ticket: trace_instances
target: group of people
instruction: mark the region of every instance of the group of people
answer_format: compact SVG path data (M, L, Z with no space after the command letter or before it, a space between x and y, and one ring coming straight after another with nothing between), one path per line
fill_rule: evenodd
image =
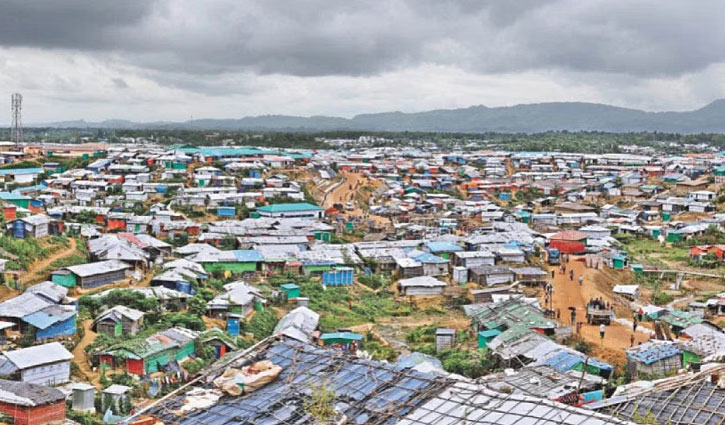
M589 302L588 303L588 307L593 307L597 309L610 309L610 304L607 300L606 303L601 296L597 298L590 298Z

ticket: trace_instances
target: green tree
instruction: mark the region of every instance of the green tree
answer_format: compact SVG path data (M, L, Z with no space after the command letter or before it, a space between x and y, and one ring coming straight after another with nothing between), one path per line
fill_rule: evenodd
M207 301L198 294L189 299L187 303L188 308L189 312L194 314L198 316L204 316L207 311Z

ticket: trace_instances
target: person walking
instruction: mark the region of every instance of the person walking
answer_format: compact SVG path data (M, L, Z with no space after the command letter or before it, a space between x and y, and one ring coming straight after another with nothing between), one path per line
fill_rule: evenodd
M554 279L555 277L555 271L553 268L551 271L551 278Z
M637 328L638 324L638 321L636 317L635 316L633 323L633 332L635 332Z
M635 337L634 333L632 333L630 339L630 347L633 347L635 342Z
M570 276L570 281L573 281L574 273L573 268L571 271L570 269L569 278Z
M583 275L580 275L578 279L579 285L582 286L583 284Z
M604 323L602 323L601 325L600 323L599 331L601 340L603 341L605 334L606 327Z

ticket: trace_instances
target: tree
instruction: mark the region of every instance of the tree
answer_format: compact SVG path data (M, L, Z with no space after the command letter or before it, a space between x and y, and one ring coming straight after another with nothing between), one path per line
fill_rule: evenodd
M187 303L188 308L189 312L194 314L198 316L202 316L206 314L207 308L207 301L198 294L189 299Z

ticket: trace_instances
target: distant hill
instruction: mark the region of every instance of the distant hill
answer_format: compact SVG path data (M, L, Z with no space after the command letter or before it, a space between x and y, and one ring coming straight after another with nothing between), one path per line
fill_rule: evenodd
M555 130L627 132L642 131L655 131L685 133L725 133L725 99L720 99L694 111L676 112L650 112L601 104L576 102L565 102L525 104L508 107L496 107L474 106L458 109L436 110L414 113L390 112L358 115L350 119L337 117L319 116L303 117L279 115L270 115L232 119L200 119L183 122L158 122L138 123L122 120L108 120L100 122L70 121L31 125L35 127L129 129L177 129L287 131L319 131L342 130L451 132L520 132L531 133Z

